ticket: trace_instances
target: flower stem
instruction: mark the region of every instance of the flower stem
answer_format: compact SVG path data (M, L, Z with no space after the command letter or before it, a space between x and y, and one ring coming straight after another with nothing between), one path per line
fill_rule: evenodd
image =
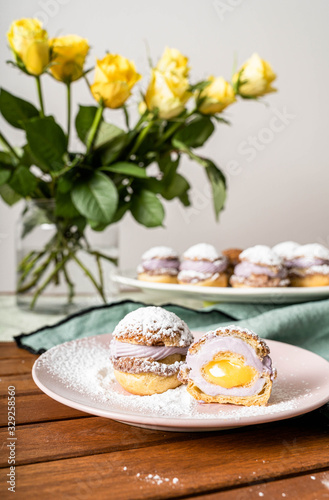
M151 121L149 124L142 129L135 143L128 156L130 156L136 152L146 137L149 131L152 127L153 126L153 122Z
M90 272L78 258L74 254L70 256L72 257L72 258L90 279L101 296L104 302L105 304L106 302L106 298L104 294L104 290L98 285L95 279L91 273Z
M54 269L47 278L44 282L38 289L35 294L34 293L33 299L30 305L30 309L33 309L35 305L37 299L42 292L54 278L58 275L58 271L64 266L65 262L69 259L69 255L68 255L63 258L63 260L58 262Z
M63 267L63 272L65 280L68 286L68 303L71 304L72 304L74 296L74 284L71 280L69 276L68 272L66 268L66 264L64 264ZM62 258L64 261L64 255L62 252Z
M68 83L67 86L67 142L69 148L69 144L71 125L71 83Z
M40 116L43 118L45 116L44 109L43 97L42 93L40 76L36 76L35 79L36 77L37 88L39 100L40 106Z
M94 120L92 124L87 143L87 149L86 154L87 156L90 152L93 146L93 144L96 138L102 118L103 114L104 107L103 103L100 103L99 107L97 110Z
M19 156L14 149L9 143L2 133L0 131L0 142L2 142L5 146L18 161L20 161L20 157Z
M156 147L162 144L173 134L180 128L182 124L181 122L176 122L178 123L175 123L170 127L168 129L163 135L156 145Z

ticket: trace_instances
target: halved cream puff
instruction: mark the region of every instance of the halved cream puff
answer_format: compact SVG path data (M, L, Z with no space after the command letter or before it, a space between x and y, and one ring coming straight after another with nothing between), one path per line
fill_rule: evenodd
M269 356L270 351L266 343L257 336L254 332L232 325L227 327L223 327L205 334L189 348L185 364L180 368L179 379L187 385L187 390L195 399L208 403L227 403L248 406L254 405L259 406L266 405L271 393L273 381L276 376L276 370L272 368L272 362Z
M228 280L226 272L228 265L228 259L217 252L217 250L211 245L203 243L190 247L183 255L183 259L180 266L180 271L178 275L178 283L183 284L217 287L226 287L228 283Z
M111 357L114 369L114 375L121 386L130 393L140 395L150 395L163 392L178 387L181 383L177 377L178 372L185 359L188 348L193 343L193 337L186 323L173 313L159 307L150 306L138 309L126 315L118 324L113 333L113 338L110 345Z
M178 255L172 248L164 246L158 246L150 249L142 255L142 262L137 269L139 280L160 283L177 283L177 277L179 270L179 266L180 264Z

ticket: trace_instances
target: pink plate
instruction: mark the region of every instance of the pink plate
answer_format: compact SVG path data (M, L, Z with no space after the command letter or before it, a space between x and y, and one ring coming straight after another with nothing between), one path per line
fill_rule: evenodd
M132 395L123 390L115 380L109 358L109 343L112 335L108 334L68 342L52 348L40 356L34 364L32 372L34 381L43 392L58 402L90 414L112 419L135 426L170 431L209 431L270 422L289 418L314 410L329 401L329 363L318 355L298 347L280 342L268 340L273 364L278 369L278 376L274 384L269 404L265 407L243 407L231 405L200 404L191 397L183 386L159 395L141 397ZM201 332L193 332L196 339L201 336Z

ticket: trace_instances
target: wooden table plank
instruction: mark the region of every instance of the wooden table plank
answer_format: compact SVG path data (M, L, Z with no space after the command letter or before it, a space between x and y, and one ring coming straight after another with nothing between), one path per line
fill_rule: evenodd
M32 369L35 359L33 358L16 358L12 359L2 359L0 362L0 376L14 375L19 374L31 373Z
M28 424L30 423L51 421L87 417L91 417L91 415L77 410L57 402L41 392L41 394L22 396L16 396L16 405L17 409L16 420L16 425ZM0 398L0 427L7 427L7 414L8 410L6 398Z
M229 491L225 491L211 494L194 497L195 500L250 500L254 499L275 500L295 499L310 500L329 499L329 469L328 471L316 473L310 473L291 478L267 482L260 484L247 486Z
M212 463L208 465L206 473L203 467L199 469L199 462L202 455L194 455L194 450L190 451L187 443L182 443L187 445L183 448L184 454L190 453L190 459L187 464L181 455L172 454L171 445L167 452L158 446L150 448L107 454L16 467L19 480L17 486L17 492L23 492L26 499L33 499L42 493L45 498L90 498L105 499L112 498L116 500L164 499L194 496L198 493L206 493L210 490L218 490L245 484L250 485L257 482L268 481L269 469L261 472L259 468L256 476L252 475L249 467L240 470L231 464L230 474L222 473L221 466L225 459L224 450L216 450L216 456L211 452ZM277 472L277 479L284 471L284 466ZM198 451L205 456L208 450L202 449ZM305 498L300 495L293 498ZM309 469L311 475L314 469Z
M205 437L191 440L185 434L185 441L176 441L140 449L134 449L68 459L21 466L16 469L20 485L18 491L24 492L25 498L35 498L41 490L45 497L51 490L54 498L79 497L79 491L82 498L108 498L109 491L116 500L155 498L169 498L185 495L194 495L244 484L251 484L303 472L329 468L329 443L328 426L314 418L308 417L253 427L215 433L209 433ZM35 451L29 450L34 455L38 450L42 453L40 444L44 439L35 445ZM22 438L20 442L23 450L27 444ZM131 428L127 427L127 432L131 433ZM134 428L133 433L141 431ZM86 435L85 440L92 439ZM102 432L101 426L97 432ZM125 438L123 434L122 447Z
M35 359L39 356L33 354L28 351L24 349L20 348L17 347L16 343L11 341L12 342L0 342L0 360L8 358L13 359L28 358Z
M25 373L27 374L12 375L6 376L2 376L0 380L0 397L4 397L7 398L7 394L8 386L15 386L16 390L16 396L21 395L42 394L42 391L37 387L32 378L31 373Z
M149 446L156 444L174 442L199 437L202 433L192 435L181 433L166 432L149 430L125 425L108 419L96 417L78 419L27 425L19 426L16 431L16 436L19 443L19 451L16 458L16 465L49 461L71 457L90 455ZM0 442L5 442L8 435L7 428L1 428L0 433ZM4 456L0 461L0 467L7 467L7 460ZM40 443L46 443L48 445L40 447Z

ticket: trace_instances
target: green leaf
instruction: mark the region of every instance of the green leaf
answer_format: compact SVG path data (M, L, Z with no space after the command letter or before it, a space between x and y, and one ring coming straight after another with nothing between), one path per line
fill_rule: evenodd
M129 162L120 162L107 166L101 167L101 170L120 174L139 178L147 178L147 175L145 169L134 164Z
M23 124L25 128L30 151L37 161L39 167L48 172L55 172L61 170L64 165L63 157L66 152L67 144L67 139L61 127L51 117L45 118L34 118Z
M207 160L208 165L206 167L206 172L209 179L212 187L214 208L216 216L216 220L218 220L219 213L220 213L224 206L226 198L226 182L224 174L221 172L211 160Z
M71 193L72 200L78 211L88 219L95 221L95 222L107 224L111 221L116 211L118 203L118 194L114 183L104 174L100 172L95 172L92 177L85 181L80 183L74 187Z
M121 136L119 135L125 134L123 130L113 124L102 121L99 128L94 144L94 148L101 147L105 145L110 141L116 137Z
M5 202L9 205L11 206L13 205L21 199L21 196L14 191L8 184L3 184L5 185L0 186L0 195Z
M35 189L37 185L37 180L35 176L29 171L29 169L24 166L20 166L16 168L12 176L10 183L11 188L17 193L23 197L25 197L32 194Z
M85 144L86 144L88 137L89 131L91 127L95 117L98 108L95 106L79 106L79 110L76 117L75 124L77 134L80 140Z
M101 232L106 228L108 224L106 223L100 223L96 221L90 220L89 218L88 223L92 230L99 232Z
M123 218L123 217L130 208L130 203L128 202L123 202L121 206L119 204L119 206L116 212L112 221L110 222L114 223L117 222Z
M136 221L143 225L147 227L154 227L161 226L165 215L164 209L162 204L155 194L152 192L147 190L143 190L134 195L132 201L131 206L131 210L132 214Z
M67 193L63 193L58 190L56 194L56 202L55 215L59 217L68 218L74 218L79 216L80 214L74 205L69 194Z
M15 165L15 163L13 163L13 160L10 154L6 152L2 151L0 151L0 166L4 168L13 168Z
M190 189L190 185L186 179L181 175L177 173L176 172L172 180L172 181L167 188L163 189L161 193L164 198L168 200L171 200L177 197L180 197L186 193Z
M39 112L35 106L28 102L10 93L3 89L1 89L0 96L0 110L2 114L6 121L14 127L22 129L24 128L22 122L31 118L39 116Z
M79 110L76 119L75 124L78 136L83 143L87 144L89 133L95 117L98 108L95 106L79 106ZM99 128L96 139L94 143L94 147L101 147L109 141L118 136L124 133L124 131L118 127L112 124L102 121Z
M68 175L59 178L57 184L57 190L64 194L68 193L73 188L73 184L71 180Z
M179 165L180 159L180 155L176 160L172 160L170 155L166 155L165 157L159 158L158 159L158 164L160 169L163 174L162 183L165 187L171 185L176 174L177 169Z
M113 138L113 139L109 141L100 148L100 160L102 165L109 165L113 163L119 156L123 150L128 144L130 140L129 134L123 134Z
M179 149L181 149L181 144L182 144L189 148L196 148L202 146L206 141L210 137L214 130L214 125L209 117L201 117L199 116L187 124L184 128L179 130L174 136L172 140L172 144Z
M11 175L11 171L7 169L0 169L0 186L6 183L9 179Z

